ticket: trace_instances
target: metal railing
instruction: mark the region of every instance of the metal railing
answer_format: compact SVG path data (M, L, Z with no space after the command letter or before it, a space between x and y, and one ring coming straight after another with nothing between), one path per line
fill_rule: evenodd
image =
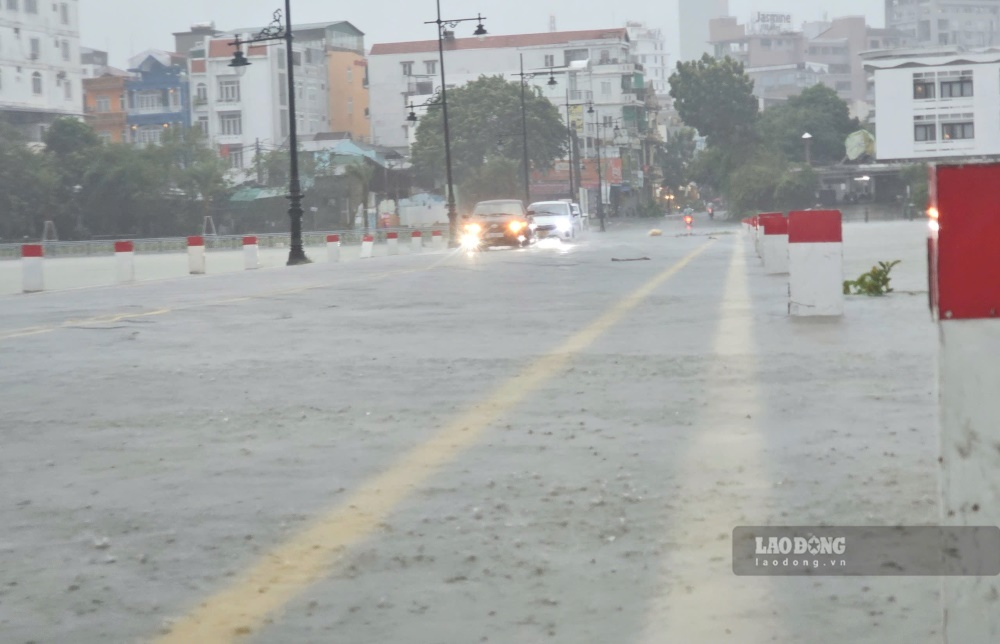
M21 259L21 247L23 243L42 243L45 257L84 257L113 255L115 240L59 241L39 242L33 240L20 243L0 243L0 260ZM185 252L187 248L187 237L133 239L135 254L152 254ZM342 245L359 245L366 232L361 229L351 230L342 230L303 232L303 245L308 246L325 246L327 235L339 235ZM408 243L414 231L420 231L424 237L430 237L435 230L447 235L448 225L386 228L373 229L367 233L373 236L375 243L384 243L389 232L397 233L402 243ZM203 237L206 250L242 250L244 236L251 236L252 232L245 235L211 235ZM288 248L290 240L288 232L256 234L259 248ZM126 235L118 240L130 240Z

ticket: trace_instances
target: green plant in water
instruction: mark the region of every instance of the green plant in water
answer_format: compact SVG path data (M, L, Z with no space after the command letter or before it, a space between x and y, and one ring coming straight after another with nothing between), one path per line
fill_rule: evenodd
M856 280L845 280L843 284L843 291L845 295L853 294L858 295L881 296L894 290L890 286L890 272L895 265L899 264L901 260L895 260L891 262L880 262L868 272L863 274Z

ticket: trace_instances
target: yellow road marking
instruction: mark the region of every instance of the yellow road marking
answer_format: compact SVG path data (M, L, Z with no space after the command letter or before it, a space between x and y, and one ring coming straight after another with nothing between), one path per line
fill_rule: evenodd
M619 322L653 292L708 248L710 242L695 250L630 294L586 327L572 336L554 352L541 357L520 374L504 383L482 403L473 406L428 441L407 453L386 471L365 482L340 506L322 517L310 527L264 555L229 587L208 598L193 611L174 624L170 633L156 640L160 644L211 644L229 642L258 628L269 615L279 610L311 585L327 577L343 551L367 537L400 503L444 465L475 444L491 423L560 372L575 354L582 351Z

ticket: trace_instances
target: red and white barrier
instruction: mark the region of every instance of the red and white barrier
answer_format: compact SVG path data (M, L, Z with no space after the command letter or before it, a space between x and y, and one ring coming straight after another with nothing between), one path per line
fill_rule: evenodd
M116 241L114 245L116 269L116 283L130 283L135 281L134 242L130 241Z
M1000 382L1000 254L997 249L1000 232L995 196L987 186L1000 184L1000 164L973 164L962 166L941 166L931 169L928 249L931 308L939 324L939 394L941 441L942 524L956 526L1000 526ZM944 577L942 580L943 636L944 643L1000 642L1000 612L996 601L1000 593L1000 578L993 576Z
M841 213L835 210L790 212L788 220L789 271L789 314L796 316L838 316L844 313L843 282L843 254Z
M189 274L205 274L206 270L206 264L204 238L200 236L190 236L187 241L188 247Z
M398 232L389 232L386 234L387 250L387 255L396 255L399 253L398 242Z
M44 290L44 275L43 262L44 252L42 244L24 244L21 249L22 281L22 290L26 293L39 292Z
M789 270L788 220L783 216L768 216L763 221L763 230L762 255L766 274L787 274Z
M246 270L251 270L259 268L259 246L257 236L243 236L243 247L244 265Z
M411 252L418 253L422 251L423 245L422 233L419 231L413 231L411 235Z
M373 255L374 237L370 235L365 235L362 240L361 250L361 254L360 256L362 259L367 258L371 258Z
M783 213L772 213L762 213L757 215L753 218L755 249L758 256L763 260L763 239L764 235L763 220L768 217L777 216L783 216Z
M327 252L328 261L332 263L340 262L340 236L337 234L331 234L326 236Z
M432 232L432 247L437 250L445 248L445 241L442 235L441 231L436 230Z

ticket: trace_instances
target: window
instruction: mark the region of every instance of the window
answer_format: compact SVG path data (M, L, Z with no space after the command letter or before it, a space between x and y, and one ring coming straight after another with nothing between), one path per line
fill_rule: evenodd
M195 103L198 104L202 104L206 103L208 98L207 89L207 85L204 83L200 83L196 86Z
M431 75L436 74L437 70L437 62L439 61L434 60L424 61L425 66L426 74Z
M601 50L600 55L600 61L603 65L611 62L610 50Z
M135 142L142 144L159 144L161 140L162 130L165 129L160 126L146 126L136 130Z
M38 14L38 0L25 0L25 12L31 14Z
M964 123L947 123L941 125L942 140L949 140L970 139L974 139L974 125L971 121Z
M940 83L941 95L942 98L964 97L969 97L973 96L973 83L972 79L964 79L953 81L943 81Z
M354 98L350 97L347 100L347 114L349 115L353 115L354 105L353 99Z
M227 136L237 136L242 135L242 117L241 112L223 112L219 116L220 135Z
M96 97L95 106L95 110L98 112L110 112L110 97L103 95Z
M279 116L281 136L286 138L289 134L289 119L287 110L280 110Z
M209 128L208 116L201 115L203 116L199 116L196 122L196 127L200 130L203 135L207 136Z
M589 59L589 54L588 50L584 48L585 49L580 49L564 50L564 60L565 66L569 66L570 63L576 61L583 61Z
M601 90L603 95L611 95L611 81L602 81L601 86Z
M614 121L613 117L609 115L606 115L602 117L603 128L604 127L612 127Z
M60 20L62 24L67 25L69 24L69 6L65 2L60 5Z
M17 11L19 10L19 4L18 0L7 0L6 6L8 10Z
M219 102L240 102L240 84L239 80L226 80L220 79L218 84L219 94L218 98Z
M348 66L346 70L346 73L347 83L350 84L353 82L353 66Z
M413 61L407 61L401 63L402 72L403 76L413 76Z
M286 55L284 49L277 49L277 63L280 69L286 69Z
M70 50L69 41L63 40L61 43L61 51L63 60L66 61L70 60Z
M72 100L73 96L72 91L72 84L68 80L63 83L64 92L64 96L65 100Z
M32 90L35 95L42 95L42 78L41 73L36 71L32 75Z
M551 54L546 54L544 57L544 67L555 67L555 56Z
M301 52L293 52L292 58L292 62L293 66L302 66L302 56Z
M98 136L102 143L103 144L108 144L112 143L112 137L111 133L107 132L98 132Z
M285 74L278 74L279 98L279 104L282 106L288 106L288 89L287 82Z
M935 99L935 84L931 81L927 80L915 79L913 87L913 98L916 100Z
M914 124L914 140L918 142L936 141L936 124Z
M163 92L159 90L146 90L144 91L136 92L134 96L135 103L134 107L141 111L152 112L161 111L164 106L163 96Z
M30 38L30 60L37 60L40 56L40 42L38 38Z
M852 86L851 81L837 81L835 84L835 89L838 91L850 91Z
M242 146L230 146L228 156L230 167L233 169L241 169L244 167L243 150Z

